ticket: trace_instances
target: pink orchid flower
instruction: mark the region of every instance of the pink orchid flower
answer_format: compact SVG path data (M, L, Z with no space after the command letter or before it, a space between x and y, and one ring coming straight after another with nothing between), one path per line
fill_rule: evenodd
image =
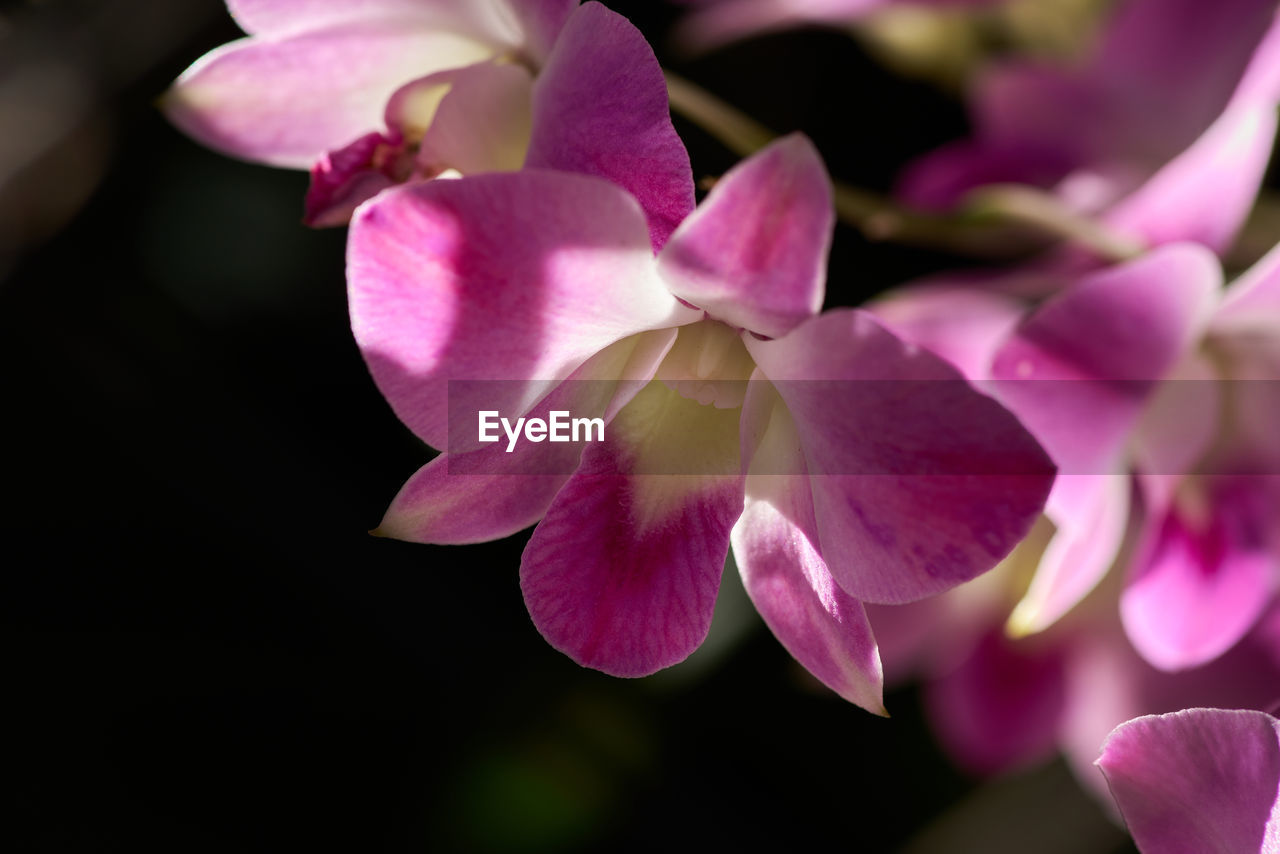
M1096 765L1105 773L1112 795L1138 847L1145 854L1276 854L1280 847L1280 721L1265 712L1194 708L1174 713L1133 719L1116 728L1106 741Z
M969 192L985 185L1019 182L1051 190L1073 209L1098 217L1110 229L1149 245L1187 240L1225 251L1249 211L1267 165L1276 130L1276 105L1280 98L1280 34L1274 0L1227 0L1218 4L1192 0L1126 0L1120 4L1091 58L1081 67L1072 68L1006 61L979 75L970 98L974 138L942 147L906 169L898 193L908 203L934 209L952 208Z
M761 33L814 24L839 25L862 18L888 6L923 6L956 7L990 5L1004 0L684 0L697 8L682 22L680 33L681 40L693 47L707 49Z
M351 229L348 272L353 329L375 381L401 419L429 445L449 449L413 476L394 500L379 530L397 538L434 543L467 543L507 536L537 522L520 568L521 587L534 624L550 643L579 663L618 676L642 676L684 660L705 638L730 542L749 595L771 629L800 662L838 694L873 711L881 710L881 667L862 601L905 602L938 593L989 569L1022 538L1048 492L1053 466L1011 414L973 389L945 362L897 339L864 311L819 311L834 219L829 178L809 141L792 135L732 169L654 258L640 206L617 186L591 177L534 170L423 184L387 192L357 211ZM481 445L475 426L481 410L541 418L558 409L608 422L600 441Z
M661 69L643 36L622 17L593 1L580 6L575 0L227 0L231 13L250 36L212 51L182 75L164 101L173 122L202 143L233 156L280 167L312 170L305 217L313 225L343 224L358 204L390 186L439 176L532 167L582 172L610 179L633 193L644 207L655 249L694 206L693 184L687 153L672 127Z
M965 766L987 773L1065 750L1087 783L1089 761L1105 733L1126 719L1200 704L1259 709L1274 700L1280 680L1280 468L1280 436L1274 429L1280 407L1280 246L1222 292L1218 263L1203 247L1173 244L1116 268L1086 274L1035 309L1015 297L957 285L910 288L873 308L892 330L946 358L1011 408L1044 445L1062 471L1046 504L1046 518L1001 568L945 596L903 609L875 608L870 615L889 672L925 672L927 705L940 738Z
M874 310L894 331L952 361L973 380L988 381L991 392L1014 411L1046 447L1061 471L1045 510L1053 527L1028 590L1009 618L1014 634L1036 633L1059 619L1096 586L1116 561L1129 523L1133 488L1140 489L1142 528L1128 566L1122 613L1132 641L1152 664L1168 670L1197 666L1229 649L1255 623L1280 585L1280 526L1276 526L1280 439L1268 426L1280 411L1276 382L1280 377L1280 247L1222 293L1220 267L1210 252L1192 244L1176 244L1156 249L1134 262L1086 274L1032 311L1019 298L961 287L919 287L884 299Z

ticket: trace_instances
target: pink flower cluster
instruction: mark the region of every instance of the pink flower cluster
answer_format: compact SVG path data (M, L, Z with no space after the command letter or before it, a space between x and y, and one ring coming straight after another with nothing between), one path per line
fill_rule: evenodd
M865 309L822 310L834 218L831 181L814 146L800 134L781 138L726 173L696 208L690 160L671 123L662 70L641 33L604 5L564 0L227 0L247 36L204 57L179 79L164 103L174 123L200 141L234 156L311 172L307 222L350 225L347 272L352 329L376 384L405 426L441 453L410 478L391 504L378 532L416 542L463 544L501 538L535 525L519 565L520 588L537 631L575 662L618 676L644 676L684 660L706 637L728 553L765 624L808 671L849 702L882 713L884 678L919 677L940 738L964 765L990 773L1065 750L1086 782L1107 783L1143 851L1280 851L1280 729L1266 711L1280 694L1280 247L1232 278L1222 263L1256 196L1274 141L1280 89L1280 30L1274 1L1128 0L1119 4L1087 61L1070 68L1003 61L980 74L970 94L974 134L909 165L898 184L903 202L943 212L993 183L1037 187L1065 210L1142 247L1137 256L1116 263L1067 244L1010 268L935 277L888 292ZM696 13L706 39L720 40L787 22L844 19L881 3L723 0ZM566 412L604 424L599 440L484 444L475 433L483 412L530 419Z

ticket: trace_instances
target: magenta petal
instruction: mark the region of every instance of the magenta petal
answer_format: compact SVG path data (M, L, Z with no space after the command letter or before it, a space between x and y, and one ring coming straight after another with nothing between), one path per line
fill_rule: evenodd
M1280 722L1263 712L1190 709L1176 713L1138 718L1121 725L1107 738L1097 763L1105 775L1119 809L1140 850L1156 854L1271 854L1280 850Z
M1209 7L1199 0L1133 0L1118 7L1091 70L1095 79L1142 94L1147 105L1141 116L1131 117L1135 122L1147 121L1153 142L1165 134L1164 145L1186 146L1223 111L1242 81L1264 35L1276 16L1273 0L1227 0Z
M681 661L700 645L709 628L732 526L743 510L743 485L738 471L737 410L716 410L681 398L657 381L651 384L610 423L604 442L592 444L584 454L581 466L561 491L524 550L521 567L521 586L533 623L550 644L580 664L617 676L644 676ZM698 436L711 418L719 427L704 438L699 475L636 473L662 464L662 455Z
M779 340L746 342L761 371L774 383L796 422L811 480L822 553L834 578L847 593L863 601L892 604L916 600L946 590L991 568L1023 538L1041 510L1053 479L1053 468L1043 451L1007 410L973 389L955 370L930 353L896 339L865 312L839 310L814 318Z
M1155 173L1145 184L1106 213L1103 223L1152 246L1181 241L1194 241L1221 253L1227 251L1252 207L1268 163L1276 133L1275 102L1258 106L1242 106L1229 109L1191 146Z
M665 82L660 66L642 34L624 18L596 3L587 3L570 16L534 86L532 135L525 165L583 173L606 178L633 193L646 212L654 250L659 249L678 224L694 208L694 187L688 155L671 122Z
M996 356L992 373L998 380L998 395L1043 443L1065 474L1100 474L1117 471L1121 454L1155 385L1182 359L1202 332L1215 305L1222 274L1214 256L1205 248L1185 244L1159 248L1135 261L1090 275L1046 304L1025 323Z
M180 77L163 102L168 116L180 128L204 144L234 156L283 167L308 168L323 153L341 148L368 133L382 128L383 109L389 96L403 83L440 68L468 64L487 58L492 49L455 34L383 24L352 25L338 29L306 32L278 41L250 39L233 42L205 56Z
M521 442L508 451L503 441L463 454L443 454L419 470L397 494L379 527L378 534L410 541L449 544L481 542L505 537L531 525L544 515L553 498L579 465L584 442L553 443ZM647 382L676 337L676 330L659 330L620 341L588 360L531 411L531 416L546 420L551 410L564 410L578 417L611 419L615 409L631 399L637 389L634 382Z
M681 225L659 257L659 271L673 293L727 323L770 337L780 337L821 309L825 284L827 258L835 224L831 183L818 152L804 135L794 134L777 141L735 167L720 180L697 210Z
M862 604L844 592L830 575L821 553L809 484L795 428L783 407L775 406L772 421L756 454L767 458L765 468L773 473L748 477L746 506L732 533L733 552L748 595L776 638L807 670L842 697L874 713L883 715L883 676L876 644ZM759 406L761 384L752 384L746 407ZM777 474L789 470L797 474Z
M1233 505L1229 497L1220 496L1210 521L1191 524L1176 507L1164 517L1155 542L1121 596L1121 614L1129 639L1148 662L1163 670L1181 670L1213 660L1235 644L1255 623L1271 599L1277 578L1277 564L1261 543L1250 542L1249 531L1234 529L1245 511Z
M371 133L360 138L348 146L322 156L311 169L311 181L305 200L304 222L314 227L338 226L346 224L356 207L396 183L375 164L384 153L393 150L397 143L381 133Z
M595 352L635 332L665 328L698 319L700 314L678 304L656 277L644 216L634 199L617 187L598 179L561 173L526 171L430 182L388 191L356 212L348 244L348 282L353 331L378 386L402 420L431 446L446 447L451 402L457 418L475 418L479 409L498 409L504 416L519 417ZM496 390L467 380L511 380Z
M1062 649L1051 645L1013 644L996 629L981 638L968 658L954 670L929 684L925 698L933 728L949 753L963 766L978 774L991 774L1044 759L1053 754L1068 694Z

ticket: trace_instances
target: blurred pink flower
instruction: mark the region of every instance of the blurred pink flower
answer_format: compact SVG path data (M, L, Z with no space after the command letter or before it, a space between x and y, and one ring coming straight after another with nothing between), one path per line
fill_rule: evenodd
M1217 261L1203 247L1181 244L1162 247L1135 261L1084 275L1036 308L1013 296L957 285L908 288L872 308L898 334L947 358L1016 413L1043 444L1060 469L1039 530L997 571L938 600L905 609L875 609L872 616L889 671L922 670L933 679L926 693L941 738L966 765L989 772L1064 748L1083 770L1104 733L1127 718L1197 705L1262 707L1274 699L1280 680L1280 434L1273 428L1280 413L1280 246L1223 292Z
M375 380L401 419L426 443L449 450L414 475L393 502L379 531L401 539L463 544L502 537L538 522L522 557L521 586L534 624L552 645L582 664L616 675L640 676L681 661L700 644L708 629L727 550L732 545L747 591L770 628L801 663L840 695L871 710L881 710L881 667L861 602L905 602L941 592L990 568L1021 539L1043 503L1053 471L1042 451L1007 411L974 390L944 361L896 339L864 311L819 312L833 222L830 182L815 150L802 136L776 142L727 174L654 259L639 206L624 191L594 178L534 170L425 184L386 193L356 212L349 243L350 301L354 332ZM483 448L473 428L478 410L543 417L556 408L607 420L604 441Z
M524 166L576 171L608 178L633 193L644 207L655 249L694 205L693 186L687 153L671 125L662 71L643 36L622 17L593 1L559 0L228 0L231 13L250 36L212 51L182 75L163 101L172 122L202 143L236 157L282 167L313 170L305 217L311 225L342 225L360 202L395 184L448 174L518 169Z
M1264 712L1194 708L1169 714L1143 717L1122 724L1108 738L1096 763L1104 773L1113 796L1138 847L1145 854L1276 854L1280 849L1280 721Z
M1190 239L1221 252L1229 245L1252 204L1268 162L1276 130L1276 107L1280 97L1280 33L1273 0L1126 0L1120 4L1091 58L1082 67L1063 67L1017 61L1001 61L977 76L970 96L973 138L947 145L909 166L900 180L899 195L909 203L933 209L951 208L972 190L992 184L1021 183L1051 190L1073 209L1098 216L1106 227L1151 246Z

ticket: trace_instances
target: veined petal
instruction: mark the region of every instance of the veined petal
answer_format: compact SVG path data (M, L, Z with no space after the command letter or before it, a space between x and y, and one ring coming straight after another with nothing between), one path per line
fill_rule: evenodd
M508 452L505 441L463 454L442 454L417 472L397 494L376 533L413 542L456 544L480 542L506 537L534 523L545 514L554 497L579 464L585 442L547 443L519 442ZM547 420L550 410L564 410L579 418L612 417L614 411L635 395L637 381L647 382L677 335L674 329L648 332L619 341L592 357L534 408L530 415Z
M1043 631L1063 616L1097 586L1116 559L1128 524L1131 484L1128 475L1065 475L1059 474L1044 510L1056 529L1037 566L1028 591L1015 607L1008 620L1007 631L1015 637Z
M769 473L747 478L745 511L731 532L734 554L748 595L772 632L797 661L840 696L876 714L883 714L883 675L876 644L862 604L844 592L830 575L821 553L808 478L798 436L789 414L767 383L751 383L744 409L769 407L769 424L755 454L756 465ZM744 414L744 425L754 418Z
M737 431L740 411L699 405L654 381L612 420L603 443L594 443L584 452L581 467L562 489L528 543L521 563L521 586L533 623L549 643L578 663L617 676L644 676L683 660L701 644L709 628L732 526L743 510Z
M1250 541L1249 531L1237 529L1249 511L1234 504L1230 495L1217 495L1209 519L1190 522L1176 506L1156 523L1159 531L1149 549L1138 559L1136 570L1121 597L1121 616L1129 639L1146 660L1160 669L1173 671L1193 667L1217 658L1249 632L1274 596L1280 568L1263 543ZM1247 495L1234 497L1247 502Z
M833 236L834 218L831 183L818 152L804 135L794 134L778 140L729 171L675 233L659 257L659 271L673 293L726 323L771 337L780 337L819 311L823 302L827 257Z
M834 578L847 593L863 601L891 604L913 601L946 590L991 568L1027 533L1042 508L1053 478L1053 464L1015 418L995 401L978 393L951 367L933 355L894 337L865 312L841 310L815 317L779 340L745 342L761 371L775 384L796 423L812 485L816 521L824 557Z
M230 43L206 55L181 76L165 98L164 107L171 121L203 144L237 157L284 167L308 169L319 156L382 128L382 112L388 99L402 83L436 70L474 63L492 56L493 48L457 34L387 24L367 23L332 29L305 32L276 41L253 38Z
M615 341L644 330L666 328L699 319L702 313L681 306L656 279L643 212L625 191L599 179L562 173L526 171L430 182L388 191L356 212L348 244L348 281L353 330L376 382L402 420L431 446L446 446L451 404L456 418L475 419L478 409L498 409L506 418L520 416L588 358ZM464 382L482 380L511 380L496 400L493 389Z
M1204 329L1216 303L1222 273L1213 254L1201 247L1184 244L1159 248L1133 262L1087 276L1032 315L997 354L993 368L999 398L1019 416L1066 474L1101 474L1118 472L1120 458L1153 389L1183 358Z
M1280 850L1280 722L1265 713L1202 708L1139 718L1120 725L1108 738L1097 761L1134 839L1141 850L1153 854L1272 854Z
M655 252L694 206L694 187L688 155L671 122L665 81L656 57L641 33L623 17L596 3L588 3L574 12L564 27L534 85L532 133L526 165L596 175L607 179L632 192L645 210Z

